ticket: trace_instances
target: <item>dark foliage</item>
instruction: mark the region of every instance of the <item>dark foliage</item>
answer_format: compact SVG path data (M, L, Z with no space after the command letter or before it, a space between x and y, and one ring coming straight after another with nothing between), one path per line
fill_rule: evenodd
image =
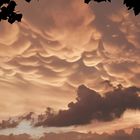
M133 10L136 16L137 15L140 13L140 6L139 2L140 2L139 0L124 0L123 4L127 6L128 8L128 10L133 9ZM108 1L111 2L111 0L85 0L85 4L86 2L87 4L91 1L101 2L106 1L104 2Z
M2 20L6 20L10 23L12 24L13 23L16 21L21 22L22 16L22 14L21 13L17 13L15 10L15 9L17 5L17 3L13 0L0 0L0 22ZM32 0L25 0L26 2L30 2Z

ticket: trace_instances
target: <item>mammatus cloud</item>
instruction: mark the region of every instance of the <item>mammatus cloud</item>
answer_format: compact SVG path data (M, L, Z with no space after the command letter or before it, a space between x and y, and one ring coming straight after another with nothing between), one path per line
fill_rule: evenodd
M39 138L32 138L30 135L26 134L15 135L11 134L9 136L1 135L0 134L0 139L3 140L20 140L18 139L23 140L65 140L67 138L70 140L78 140L76 139L81 140L125 140L123 139L128 140L139 140L140 136L140 130L139 128L135 128L130 134L125 132L124 130L120 130L116 131L112 134L102 133L104 134L90 133L91 132L87 133L70 132L64 133L46 133L42 136Z
M94 7L84 4L82 0L67 0L69 1L61 0L54 0L50 1L46 0L46 1L33 2L30 10L21 2L21 9L24 9L25 16L23 24L16 24L12 26L7 26L9 25L1 23L2 32L0 41L1 47L0 46L1 66L0 72L1 78L0 77L1 82L19 86L33 84L40 86L53 87L63 87L66 85L75 88L80 84L85 84L92 88L92 83L98 83L98 89L101 88L100 83L106 79L112 82L120 83L124 85L133 85L138 86L140 85L139 74L139 47L140 43L138 38L139 34L139 26L138 21L139 17L135 18L129 13L126 17L126 11L122 10L119 6L120 1L115 3L110 3L113 5L104 5L99 6L95 4ZM103 45L99 47L100 40L102 39ZM36 15L39 19L37 20Z
M140 93L140 88L134 87L123 88L121 85L113 90L113 91L108 92L103 96L102 96L97 92L86 87L87 86L82 85L78 87L77 94L76 102L72 102L68 104L68 109L66 110L59 110L58 114L53 113L51 109L49 107L46 113L46 116L39 116L38 121L35 125L36 126L51 126L58 127L76 125L82 125L90 123L92 120L105 121L111 121L115 119L120 118L124 112L128 109L133 109L135 110L140 109L140 97L138 93L139 91Z
M33 1L32 14L28 8L25 12L25 21L22 25L18 26L18 34L16 35L17 39L14 43L10 44L12 47L5 49L5 46L0 55L4 55L9 58L3 62L6 65L2 65L2 72L6 72L9 74L5 74L5 79L10 79L12 74L13 81L18 83L17 79L23 80L26 82L50 86L57 86L61 87L65 84L76 87L78 85L83 83L89 86L94 82L94 76L98 75L96 82L101 82L103 78L111 80L112 82L116 81L119 83L132 84L138 86L139 84L139 79L137 79L138 74L138 70L132 71L130 65L126 63L131 63L135 67L139 67L139 40L137 36L139 36L139 25L137 19L140 17L135 18L131 15L125 16L126 13L120 8L118 3L112 3L112 9L110 5L106 5L101 7L89 5L85 5L82 1L74 0L69 1L59 0L60 1L53 0L51 1L40 1L39 6ZM120 69L114 72L114 65L123 65L124 69ZM104 46L99 48L98 44L102 38ZM92 79L86 78L87 73L92 73ZM45 13L45 16L40 16L40 13ZM39 16L39 20L37 20L35 15ZM126 69L125 76L123 70ZM19 45L22 41L23 46ZM114 9L113 14L111 11ZM56 10L54 12L54 6ZM134 21L130 21L131 18ZM133 28L129 27L133 25ZM77 74L77 78L74 78ZM2 43L5 45L6 42Z

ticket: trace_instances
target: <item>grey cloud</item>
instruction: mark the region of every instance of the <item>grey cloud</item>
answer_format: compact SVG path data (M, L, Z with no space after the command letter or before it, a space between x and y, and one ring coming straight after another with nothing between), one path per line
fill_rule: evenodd
M140 97L138 93L139 91L140 93L140 88L134 87L132 87L124 88L120 85L112 91L110 92L105 93L105 96L103 97L97 92L88 88L83 85L80 85L77 91L77 95L76 102L72 102L68 104L68 109L64 110L59 110L59 112L55 114L50 108L47 111L46 115L42 116L43 118L36 123L35 126L51 126L58 127L76 125L82 125L90 123L92 120L105 121L111 121L115 119L120 118L124 112L128 109L140 109Z

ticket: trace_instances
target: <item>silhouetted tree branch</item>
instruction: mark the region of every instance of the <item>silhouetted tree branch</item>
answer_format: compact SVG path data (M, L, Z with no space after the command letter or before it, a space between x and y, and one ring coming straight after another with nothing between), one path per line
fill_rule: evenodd
M124 0L123 4L127 6L128 8L128 10L133 9L133 10L136 16L137 15L140 13L140 3L139 5L140 1L140 0ZM101 2L106 1L104 2L108 1L111 2L111 0L85 0L85 4L86 2L87 4L91 1Z
M13 23L16 21L21 22L22 16L22 14L21 13L17 13L15 10L15 9L17 5L17 3L13 0L0 0L0 22L2 20L6 20L10 23L12 24ZM32 0L25 0L26 2L30 2Z

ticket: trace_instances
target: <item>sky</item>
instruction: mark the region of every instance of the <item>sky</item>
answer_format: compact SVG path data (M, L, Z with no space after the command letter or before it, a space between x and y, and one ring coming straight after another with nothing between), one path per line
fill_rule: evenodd
M122 129L129 131L134 128L140 128L140 54L140 16L135 16L132 10L128 11L126 7L122 5L122 0L117 0L110 3L106 2L100 3L92 2L88 5L84 3L84 0L34 0L29 4L23 1L17 1L18 4L17 8L24 16L21 23L10 24L4 21L0 21L0 111L0 135L6 135L12 133L16 134L27 133L30 135L40 135L46 132L67 132L71 131L82 132L89 132L87 131L102 133L106 132L111 133L117 130ZM29 112L33 112L33 115L26 117ZM11 125L13 120L15 121L15 125ZM1 120L6 120L6 124Z

